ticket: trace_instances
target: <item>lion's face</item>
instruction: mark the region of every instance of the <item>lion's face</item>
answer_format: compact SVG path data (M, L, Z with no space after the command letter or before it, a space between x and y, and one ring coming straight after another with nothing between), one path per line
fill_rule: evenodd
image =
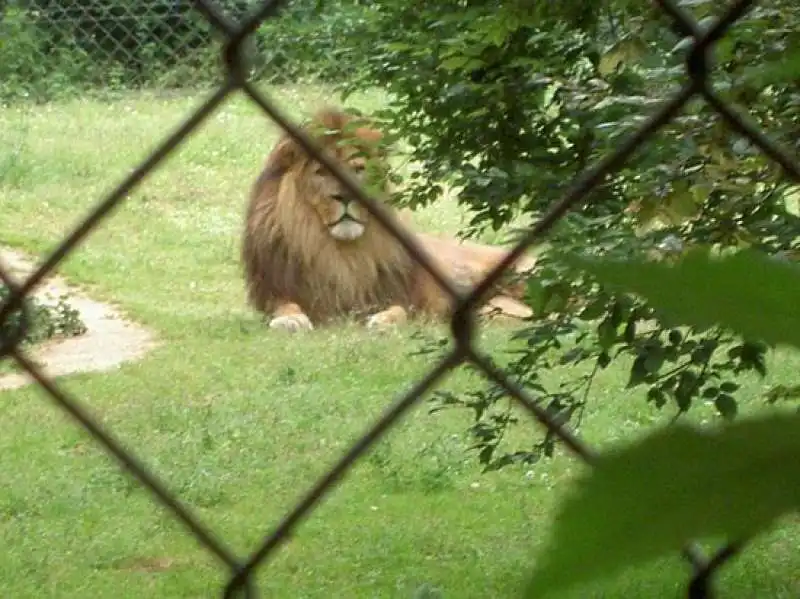
M305 197L311 202L331 237L343 243L354 241L362 237L369 226L369 212L356 200L339 180L320 163L314 162L309 165L311 172L307 181L312 188ZM346 148L338 158L352 173L362 186L367 183L367 158L359 154L352 148Z
M284 137L278 144L273 158L295 188L294 201L305 203L319 219L327 234L338 243L350 244L367 235L371 227L369 212L323 164L314 160L290 137ZM387 188L388 169L385 155L379 146L382 136L381 132L358 121L353 117L339 113L322 113L309 132L330 156L353 175L362 187L371 192L384 192ZM298 210L304 210L303 206L294 206Z

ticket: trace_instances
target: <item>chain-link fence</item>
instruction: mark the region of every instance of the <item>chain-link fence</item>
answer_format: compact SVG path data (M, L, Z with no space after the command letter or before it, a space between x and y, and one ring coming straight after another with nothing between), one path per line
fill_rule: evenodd
M79 91L135 89L145 87L162 89L216 85L224 76L219 57L225 36L197 11L189 0L5 0L0 3L0 38L14 41L0 46L0 101L5 96L47 99ZM280 16L260 24L240 46L242 59L252 77L268 76L271 82L294 81L306 77L339 77L346 71L338 58L337 29L368 7L351 7L351 13L326 19L312 2L287 3ZM218 0L219 14L237 22L257 4L259 0Z
M459 298L451 323L454 349L405 395L397 400L302 498L269 533L258 550L242 561L167 490L165 485L107 431L86 414L76 399L46 377L18 345L26 329L17 327L14 338L0 338L0 357L10 356L36 380L52 399L76 420L136 478L156 496L231 572L223 596L256 597L253 571L291 535L294 528L310 514L346 471L449 371L469 362L513 397L581 459L591 464L594 451L569 431L557 424L549 414L474 347L472 314L478 301L498 280L504 270L566 214L584 200L601 179L614 172L660 128L670 122L689 100L699 95L712 105L732 128L755 143L794 178L800 181L800 168L789 155L719 99L709 82L709 49L722 38L730 26L754 4L754 0L738 0L710 26L703 28L672 0L658 0L659 6L672 17L683 34L695 39L686 63L687 79L685 85L615 151L581 174L553 207L528 232L508 256L468 295ZM24 298L109 215L110 211L151 173L156 166L193 132L233 92L241 90L310 154L329 168L378 221L387 226L406 248L446 288L443 275L425 260L408 234L389 223L375 203L341 167L323 154L311 139L252 85L242 59L245 40L266 20L275 16L282 1L266 0L237 25L213 0L196 0L197 13L225 40L222 54L226 78L207 100L108 196L85 219L20 286L14 283L0 265L0 278L13 291L0 310L0 330L12 330L1 326L22 308L25 322ZM731 543L709 558L691 544L683 551L694 570L687 589L689 598L709 597L710 580L720 566L740 549L740 543ZM73 12L64 8L63 18L74 18L100 3L75 3ZM190 22L187 12L162 12L154 22L177 18L176 24ZM142 49L121 42L110 50L132 58ZM135 4L140 7L167 6L162 3L144 2ZM170 5L176 10L186 8L186 3L176 2ZM46 11L49 4L42 1L38 10ZM114 27L112 18L102 28ZM95 20L98 28L107 21Z

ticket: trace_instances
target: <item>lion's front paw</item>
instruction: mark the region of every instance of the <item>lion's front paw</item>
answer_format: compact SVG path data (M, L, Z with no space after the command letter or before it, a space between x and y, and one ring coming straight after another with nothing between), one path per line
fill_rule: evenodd
M394 306L386 310L374 314L368 317L366 324L368 328L377 329L384 329L398 324L402 324L406 322L408 318L406 310L399 306Z
M479 314L484 317L516 320L529 318L533 316L533 312L531 308L520 301L510 297L504 296L496 296L491 299L479 310Z
M309 331L314 329L313 325L308 317L302 313L278 316L272 319L269 324L269 327L273 329L278 329L290 332Z

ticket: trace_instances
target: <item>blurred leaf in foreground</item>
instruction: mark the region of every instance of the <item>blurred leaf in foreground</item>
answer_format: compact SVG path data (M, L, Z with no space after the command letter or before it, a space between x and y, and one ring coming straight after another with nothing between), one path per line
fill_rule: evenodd
M532 598L615 574L623 569L677 551L689 540L724 537L732 540L747 537L769 525L777 518L800 507L800 414L782 414L736 422L714 431L701 431L686 425L677 425L653 434L624 448L607 452L599 458L594 468L579 479L559 510L550 541L544 548L525 595Z
M766 255L754 250L745 250L723 257L713 257L705 249L692 249L674 265L661 262L631 261L606 261L572 257L566 259L569 263L595 276L601 284L641 296L672 320L699 327L724 326L747 338L773 344L786 344L800 348L800 269L796 264Z

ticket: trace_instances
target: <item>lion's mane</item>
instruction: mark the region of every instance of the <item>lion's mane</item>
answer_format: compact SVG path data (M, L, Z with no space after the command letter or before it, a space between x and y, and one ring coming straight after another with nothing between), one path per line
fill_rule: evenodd
M379 222L370 217L363 236L351 243L340 243L331 236L317 214L311 200L324 202L325 198L311 198L303 196L312 161L303 149L285 134L276 145L251 191L241 249L249 303L258 311L269 313L280 301L297 301L312 321L321 322L354 313L363 313L393 303L408 305L414 302L409 295L414 275L414 262L404 249ZM361 127L347 134L346 127L353 117L331 108L320 112L311 120L315 130L335 130L341 133L312 135L322 147L336 155L339 142L375 141L381 134L370 127Z

